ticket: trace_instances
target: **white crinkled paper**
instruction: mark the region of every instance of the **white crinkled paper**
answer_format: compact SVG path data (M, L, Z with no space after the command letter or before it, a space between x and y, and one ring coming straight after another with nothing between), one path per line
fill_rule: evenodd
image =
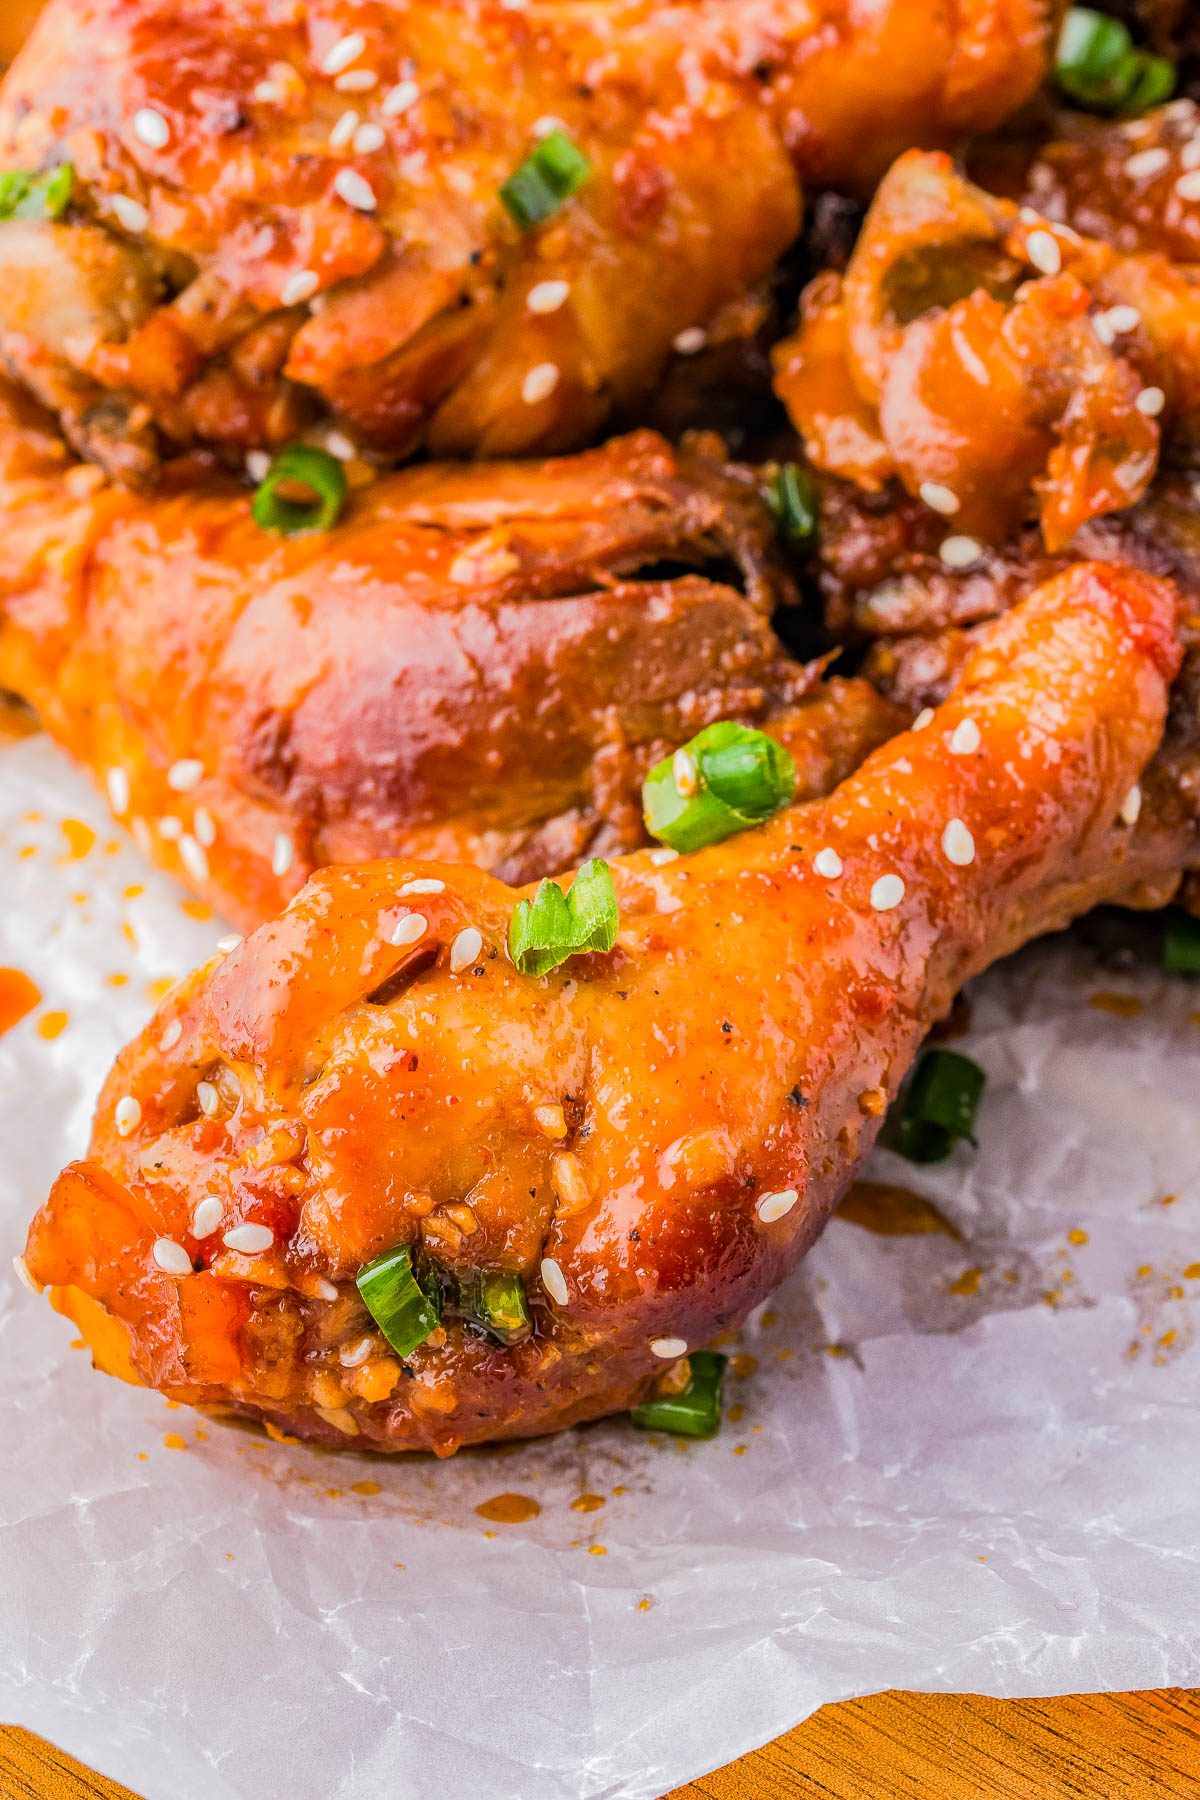
M650 1440L617 1421L517 1449L375 1463L267 1442L93 1373L68 1324L12 1281L0 1279L0 1719L29 1726L151 1800L459 1800L646 1800L765 1741L825 1702L893 1686L1016 1695L1200 1683L1200 1349L1191 1343L1200 1249L1200 989L1147 972L1114 975L1081 946L1039 945L975 985L968 1051L988 1069L978 1152L920 1172L881 1151L870 1173L932 1197L963 1234L884 1237L836 1220L799 1273L742 1335L758 1369L726 1383L743 1416L706 1445ZM115 838L87 784L42 737L0 747L0 960L33 976L45 1003L0 1040L0 1224L6 1263L60 1164L85 1146L91 1101L113 1053L147 1015L147 986L207 955L222 926L184 915L178 892ZM541 1515L522 1525L488 1524L474 1508L502 1491L535 1497ZM64 860L63 815L91 822L100 840L83 860ZM1089 1004L1098 989L1142 998L1141 1016L1124 1018ZM68 1027L50 1042L36 1028L45 1008L68 1011ZM606 1497L601 1509L571 1509L584 1492Z

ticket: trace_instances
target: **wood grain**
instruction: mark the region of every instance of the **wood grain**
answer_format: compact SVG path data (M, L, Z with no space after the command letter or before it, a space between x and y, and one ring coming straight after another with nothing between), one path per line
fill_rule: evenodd
M1200 1792L1200 1690L1169 1690L1004 1703L975 1696L934 1696L892 1692L823 1708L804 1724L734 1764L674 1792L666 1800L1196 1800ZM89 1772L63 1753L26 1731L0 1728L0 1800L138 1800L128 1790Z

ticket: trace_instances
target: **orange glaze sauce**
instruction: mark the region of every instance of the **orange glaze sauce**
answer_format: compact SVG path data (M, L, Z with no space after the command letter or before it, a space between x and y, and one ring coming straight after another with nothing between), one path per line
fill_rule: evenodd
M0 967L0 1034L4 1033L30 1012L41 1000L41 993L31 979L18 969Z
M879 1235L917 1235L940 1232L961 1242L961 1233L929 1200L904 1187L859 1180L854 1183L838 1207L836 1216Z
M521 1523L538 1516L541 1510L539 1503L530 1497L514 1493L502 1493L478 1505L475 1510L478 1515L492 1522L505 1523Z

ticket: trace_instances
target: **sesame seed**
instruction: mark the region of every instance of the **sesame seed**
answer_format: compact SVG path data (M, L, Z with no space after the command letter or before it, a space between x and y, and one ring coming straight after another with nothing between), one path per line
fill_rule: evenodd
M156 821L156 828L162 838L171 842L181 837L183 829L182 823L176 816L166 815Z
M285 876L292 866L295 854L293 841L287 833L278 833L274 840L272 855L272 872L277 877Z
M843 861L836 851L829 847L825 847L818 852L814 858L813 866L816 873L821 876L828 879L836 879L842 874L844 866Z
M123 817L128 810L131 800L131 787L129 775L125 769L120 767L113 767L108 770L105 779L108 797L111 809L118 818Z
M657 867L662 867L678 859L680 852L672 847L662 846L650 852L649 859L652 864Z
M569 1151L562 1151L551 1158L550 1171L551 1181L562 1208L568 1215L584 1210L591 1203L591 1194L579 1157Z
M381 149L386 141L386 135L382 127L374 122L366 122L359 126L354 135L353 148L356 154L369 155Z
M676 353L685 356L695 355L706 347L708 340L707 332L702 327L694 326L680 331L673 339L673 347Z
M145 857L152 858L153 854L153 842L149 826L146 820L139 816L133 816L129 822L129 830L137 846Z
M1159 386L1146 386L1138 395L1135 401L1135 405L1142 414L1148 417L1157 417L1162 411L1165 404L1165 393Z
M1175 183L1174 190L1180 199L1187 201L1193 201L1200 200L1200 169L1182 174Z
M339 1362L345 1367L354 1368L362 1365L372 1354L375 1347L375 1339L370 1335L365 1335L353 1344L345 1346L339 1351Z
M1141 315L1137 308L1131 305L1119 304L1108 309L1107 320L1116 335L1135 331L1141 323Z
M763 1223L773 1223L787 1214L795 1205L798 1199L798 1192L794 1188L766 1194L758 1200L756 1207L757 1216Z
M193 880L199 882L207 881L209 877L209 866L205 850L195 837L185 832L180 838L178 846L180 857L186 871Z
M919 496L929 508L944 515L951 515L959 510L960 504L958 496L949 488L942 484L930 481L920 483Z
M686 1354L688 1346L685 1340L675 1337L665 1337L651 1340L649 1347L652 1353L657 1357L665 1359L676 1359Z
M275 1241L275 1233L263 1224L245 1223L224 1232L221 1242L228 1248L237 1252L252 1254L263 1252L272 1247Z
M559 130L566 131L567 127L562 119L553 115L543 115L536 120L531 128L532 136L537 139L541 139Z
M554 1258L547 1257L542 1259L540 1266L540 1276L543 1287L551 1299L558 1305L566 1305L570 1297L565 1277L558 1262Z
M183 1034L183 1025L179 1019L174 1019L166 1026L158 1041L158 1046L161 1052L168 1052L178 1044Z
M35 1296L40 1296L42 1290L33 1277L23 1256L15 1255L12 1260L15 1273L23 1286Z
M699 779L695 763L688 752L681 748L675 752L672 761L672 771L675 788L681 798L690 798L698 791Z
M436 878L419 878L405 883L398 891L399 898L420 894L439 894L445 891L445 882Z
M332 1301L338 1299L338 1290L336 1285L325 1279L319 1277L314 1280L314 1292L316 1297L328 1301Z
M198 784L204 773L203 763L197 759L190 758L177 761L169 769L166 777L168 786L177 792L186 792Z
M114 1113L114 1119L118 1135L126 1138L136 1129L141 1120L142 1110L139 1101L132 1095L126 1095L117 1101Z
M288 307L301 304L309 299L317 290L320 284L320 278L316 271L306 269L293 273L284 283L280 292L280 305Z
M475 927L468 927L458 934L451 945L450 968L453 973L459 973L475 962L483 947L482 934Z
M870 903L873 909L880 911L890 910L899 905L905 895L905 883L899 875L890 873L877 878L870 891Z
M367 180L354 169L344 168L338 172L333 184L334 192L350 206L363 211L373 211L377 204L375 194Z
M211 813L206 807L197 806L193 818L193 832L198 842L207 848L211 848L216 839L216 825Z
M1091 323L1096 336L1106 347L1113 344L1116 334L1108 312L1101 312L1092 316Z
M978 561L983 553L982 546L975 538L965 535L953 535L944 539L939 549L940 560L948 567L954 569L963 569Z
M357 456L357 447L349 437L337 430L329 430L325 436L325 449L339 461L346 462L354 461Z
M385 117L395 117L404 113L412 107L420 96L420 91L415 81L407 80L399 83L390 90L382 102L381 111Z
M213 1084L205 1081L200 1081L196 1088L196 1099L202 1113L207 1117L215 1117L219 1110L221 1102L219 1091Z
M330 131L329 142L331 148L340 149L350 142L360 122L360 114L351 108L340 115Z
M252 450L246 453L245 464L247 473L256 484L264 480L269 471L271 464L271 457L265 450Z
M1180 164L1186 170L1193 170L1200 166L1200 136L1195 136L1184 144L1180 152Z
M428 923L424 916L416 913L410 913L401 918L392 932L389 942L394 946L406 946L418 942L427 933Z
M112 210L119 224L130 233L139 234L147 231L149 223L149 215L145 206L134 198L124 195L113 195L111 199Z
M1126 796L1119 810L1119 818L1126 825L1133 826L1139 817L1142 803L1142 793L1139 785L1135 783Z
M981 734L977 724L972 718L964 718L955 728L948 740L948 748L951 753L958 755L974 754L981 746Z
M334 82L335 89L340 92L365 92L374 88L378 82L378 76L373 70L351 70L337 77Z
M238 933L230 933L221 937L217 942L216 948L222 955L228 955L238 948L244 940L243 935Z
M271 104L281 102L284 93L278 83L268 80L264 80L257 83L252 91L252 96L255 101L264 104Z
M170 1275L186 1275L192 1273L191 1260L183 1246L172 1239L163 1237L155 1240L152 1250L153 1259L160 1270Z
M1190 121L1195 113L1195 102L1187 97L1181 97L1162 107L1161 117L1168 120L1177 121Z
M526 300L527 308L531 313L542 315L553 313L562 307L568 297L570 290L569 283L564 280L546 280L537 283L530 289Z
M521 398L527 404L536 404L549 397L558 385L560 372L556 364L547 362L536 365L527 372L522 383Z
M1057 242L1049 231L1039 229L1031 232L1026 241L1026 253L1034 268L1044 275L1051 276L1058 274L1061 270L1061 253Z
M948 860L956 866L966 866L973 862L975 855L975 844L972 834L960 819L954 818L949 821L943 832L941 841L943 850Z
M934 709L925 706L915 717L910 728L914 731L924 730L932 721L934 717Z
M164 116L154 108L140 108L134 115L132 125L134 135L145 145L153 149L162 149L170 142L170 129Z
M336 41L326 53L320 64L321 73L332 76L338 74L356 60L366 48L366 38L360 33L355 32L347 35Z
M1170 162L1170 154L1165 148L1153 147L1130 156L1123 165L1124 173L1133 181L1152 178L1167 168Z
M223 1214L223 1206L221 1200L211 1195L199 1203L193 1212L190 1229L191 1235L197 1239L202 1239L211 1235L219 1228Z

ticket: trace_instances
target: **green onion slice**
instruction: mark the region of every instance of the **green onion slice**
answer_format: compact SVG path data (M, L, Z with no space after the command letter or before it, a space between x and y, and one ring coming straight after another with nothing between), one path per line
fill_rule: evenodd
M642 799L648 833L679 851L695 850L762 823L794 797L797 777L794 761L788 751L768 734L728 721L720 721L704 729L683 748L654 766L644 781Z
M689 1355L690 1380L687 1387L677 1394L651 1398L640 1403L631 1410L630 1416L634 1426L649 1430L660 1430L697 1438L710 1438L716 1434L720 1424L722 1378L727 1359L719 1353L701 1350Z
M522 974L542 976L578 952L611 950L615 942L619 923L618 902L607 862L592 858L581 866L567 894L552 881L542 880L533 899L522 899L514 909L509 926L509 953L514 964Z
M1124 23L1087 7L1071 7L1063 20L1056 52L1055 73L1058 84L1070 97L1093 109L1140 112L1168 98L1175 86L1176 70L1168 60L1135 47Z
M254 522L264 530L287 536L305 532L328 530L337 520L346 497L347 485L344 470L336 458L320 448L296 444L287 447L276 456L254 495L251 509ZM313 500L300 500L285 496L279 489L292 485L312 490Z
M815 490L809 472L794 462L781 464L771 478L766 493L767 503L776 520L781 537L790 542L800 542L812 537L817 525L817 510Z
M976 1143L973 1133L975 1114L986 1080L985 1072L972 1060L956 1052L939 1048L925 1053L910 1085L897 1131L897 1149L909 1160L920 1164L943 1161L961 1138Z
M15 219L52 220L61 217L71 202L74 183L73 164L64 163L45 173L35 173L13 170L0 172L0 221Z
M532 1324L527 1305L523 1279L520 1274L496 1269L441 1271L443 1279L448 1281L451 1292L445 1311L474 1320L505 1346L521 1342L530 1335Z
M592 173L592 166L588 158L562 130L556 128L541 140L526 159L499 189L500 199L511 216L523 231L531 230L553 216L568 198L586 182Z
M410 1248L404 1247L379 1256L359 1271L356 1282L363 1300L386 1339L401 1358L410 1354L440 1324L441 1306L436 1289L428 1293L420 1284L413 1270Z
M1141 114L1169 99L1176 85L1177 69L1167 58L1143 52L1135 52L1134 57L1137 67L1131 78L1127 91L1119 106L1122 111L1131 114Z
M1162 966L1166 972L1175 974L1200 975L1200 920L1181 910L1171 909L1166 916L1162 955Z

